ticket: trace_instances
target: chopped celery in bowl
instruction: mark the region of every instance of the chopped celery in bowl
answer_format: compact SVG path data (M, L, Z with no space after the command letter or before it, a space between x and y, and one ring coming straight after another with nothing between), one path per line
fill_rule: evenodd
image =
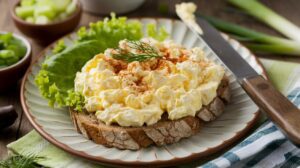
M76 11L76 5L77 1L75 0L21 0L19 4L15 9L15 12L18 17L27 22L37 24L47 24L64 20L65 19L71 15Z
M16 26L21 32L27 36L44 45L48 44L60 37L74 30L77 26L79 24L82 13L82 8L80 3L76 0L18 0L11 9L11 14L13 21Z
M0 93L10 91L10 88L15 87L17 83L22 77L30 64L31 60L31 46L29 42L23 37L13 33L7 32L1 32L0 30L0 80L1 78L0 87Z
M16 63L17 62L22 59L25 55L27 50L25 45L21 40L14 37L12 33L0 33L0 68L8 67L9 66Z

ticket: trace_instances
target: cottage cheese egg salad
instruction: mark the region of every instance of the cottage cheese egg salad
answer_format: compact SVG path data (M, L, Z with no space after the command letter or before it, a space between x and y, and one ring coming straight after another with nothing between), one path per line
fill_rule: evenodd
M108 48L102 53L95 56L84 65L80 72L76 74L74 85L75 92L82 94L85 100L84 105L85 110L96 115L97 119L107 124L116 123L121 126L136 126L151 125L157 123L161 118L164 112L168 114L168 119L173 120L179 119L188 116L194 116L204 105L208 105L217 95L217 89L224 75L224 70L222 66L216 64L205 57L203 51L197 47L188 49L169 40L160 42L152 38L142 38L141 40L133 41L124 39L120 41L118 47L114 48Z
M148 126L156 123L167 116L169 120L175 120L190 116L194 117L201 108L210 104L217 95L217 89L224 75L224 68L205 58L203 51L199 48L188 49L167 39L168 33L162 28L157 29L155 24L144 25L138 21L127 21L125 17L116 17L113 13L111 18L107 18L102 21L91 23L89 27L82 27L77 33L77 37L71 45L65 45L63 41L59 41L52 50L52 54L46 57L39 72L35 77L35 82L42 96L48 100L50 107L69 107L75 111L92 114L97 119L108 125L115 124L122 126Z

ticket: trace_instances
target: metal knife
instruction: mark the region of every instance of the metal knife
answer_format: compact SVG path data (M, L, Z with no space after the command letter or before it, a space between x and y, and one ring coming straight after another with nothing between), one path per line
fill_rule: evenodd
M234 74L243 88L252 99L259 107L263 111L267 114L270 119L276 124L287 137L290 141L294 143L295 145L300 146L300 110L283 95L277 90L273 87L271 83L266 80L253 69L232 47L221 35L219 31L217 30L206 21L200 17L196 17L196 22L201 28L204 34L197 33L197 31L193 30L195 32L200 36L222 61ZM194 27L189 26L190 30Z

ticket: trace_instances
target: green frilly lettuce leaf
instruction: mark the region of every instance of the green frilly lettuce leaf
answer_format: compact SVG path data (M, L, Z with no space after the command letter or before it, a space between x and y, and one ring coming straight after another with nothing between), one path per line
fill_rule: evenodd
M47 98L50 106L70 106L75 108L76 110L81 111L84 105L84 97L74 91L74 80L77 72L79 72L86 62L99 53L104 52L105 49L117 47L119 41L124 39L133 40L138 40L143 37L142 26L140 22L134 21L128 22L125 17L116 18L113 14L111 19L104 19L103 21L99 21L95 23L90 23L89 28L81 27L77 33L78 37L74 44L68 47L61 41L58 42L53 51L53 55L48 56L43 63L42 68L36 76L35 81L43 97ZM149 36L161 41L167 37L167 33L164 29L156 30L155 26L148 25L148 36Z
M42 95L49 100L49 104L52 106L56 103L61 106L69 105L66 98L73 92L74 85L74 81L76 73L84 64L96 54L104 50L99 42L100 41L92 40L91 41L87 41L76 44L66 49L60 53L54 55L47 58L44 62L42 68L36 77L35 81Z

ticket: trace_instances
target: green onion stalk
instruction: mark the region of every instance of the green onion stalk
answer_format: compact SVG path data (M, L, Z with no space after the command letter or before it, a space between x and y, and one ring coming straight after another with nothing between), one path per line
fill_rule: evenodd
M259 53L266 53L279 54L295 56L300 56L300 51L299 49L292 46L276 44L245 44L249 49Z
M279 15L258 1L256 0L228 0L228 2L242 9L248 13L250 15L263 22L273 28L287 37L293 40L300 42L300 28L285 18Z
M205 16L201 16L209 22L215 27L220 30L228 33L234 38L238 40L243 42L247 42L246 45L247 46L251 49L256 52L282 54L300 56L300 42L295 41L270 35L252 30L238 25L236 24L230 23L213 17Z

